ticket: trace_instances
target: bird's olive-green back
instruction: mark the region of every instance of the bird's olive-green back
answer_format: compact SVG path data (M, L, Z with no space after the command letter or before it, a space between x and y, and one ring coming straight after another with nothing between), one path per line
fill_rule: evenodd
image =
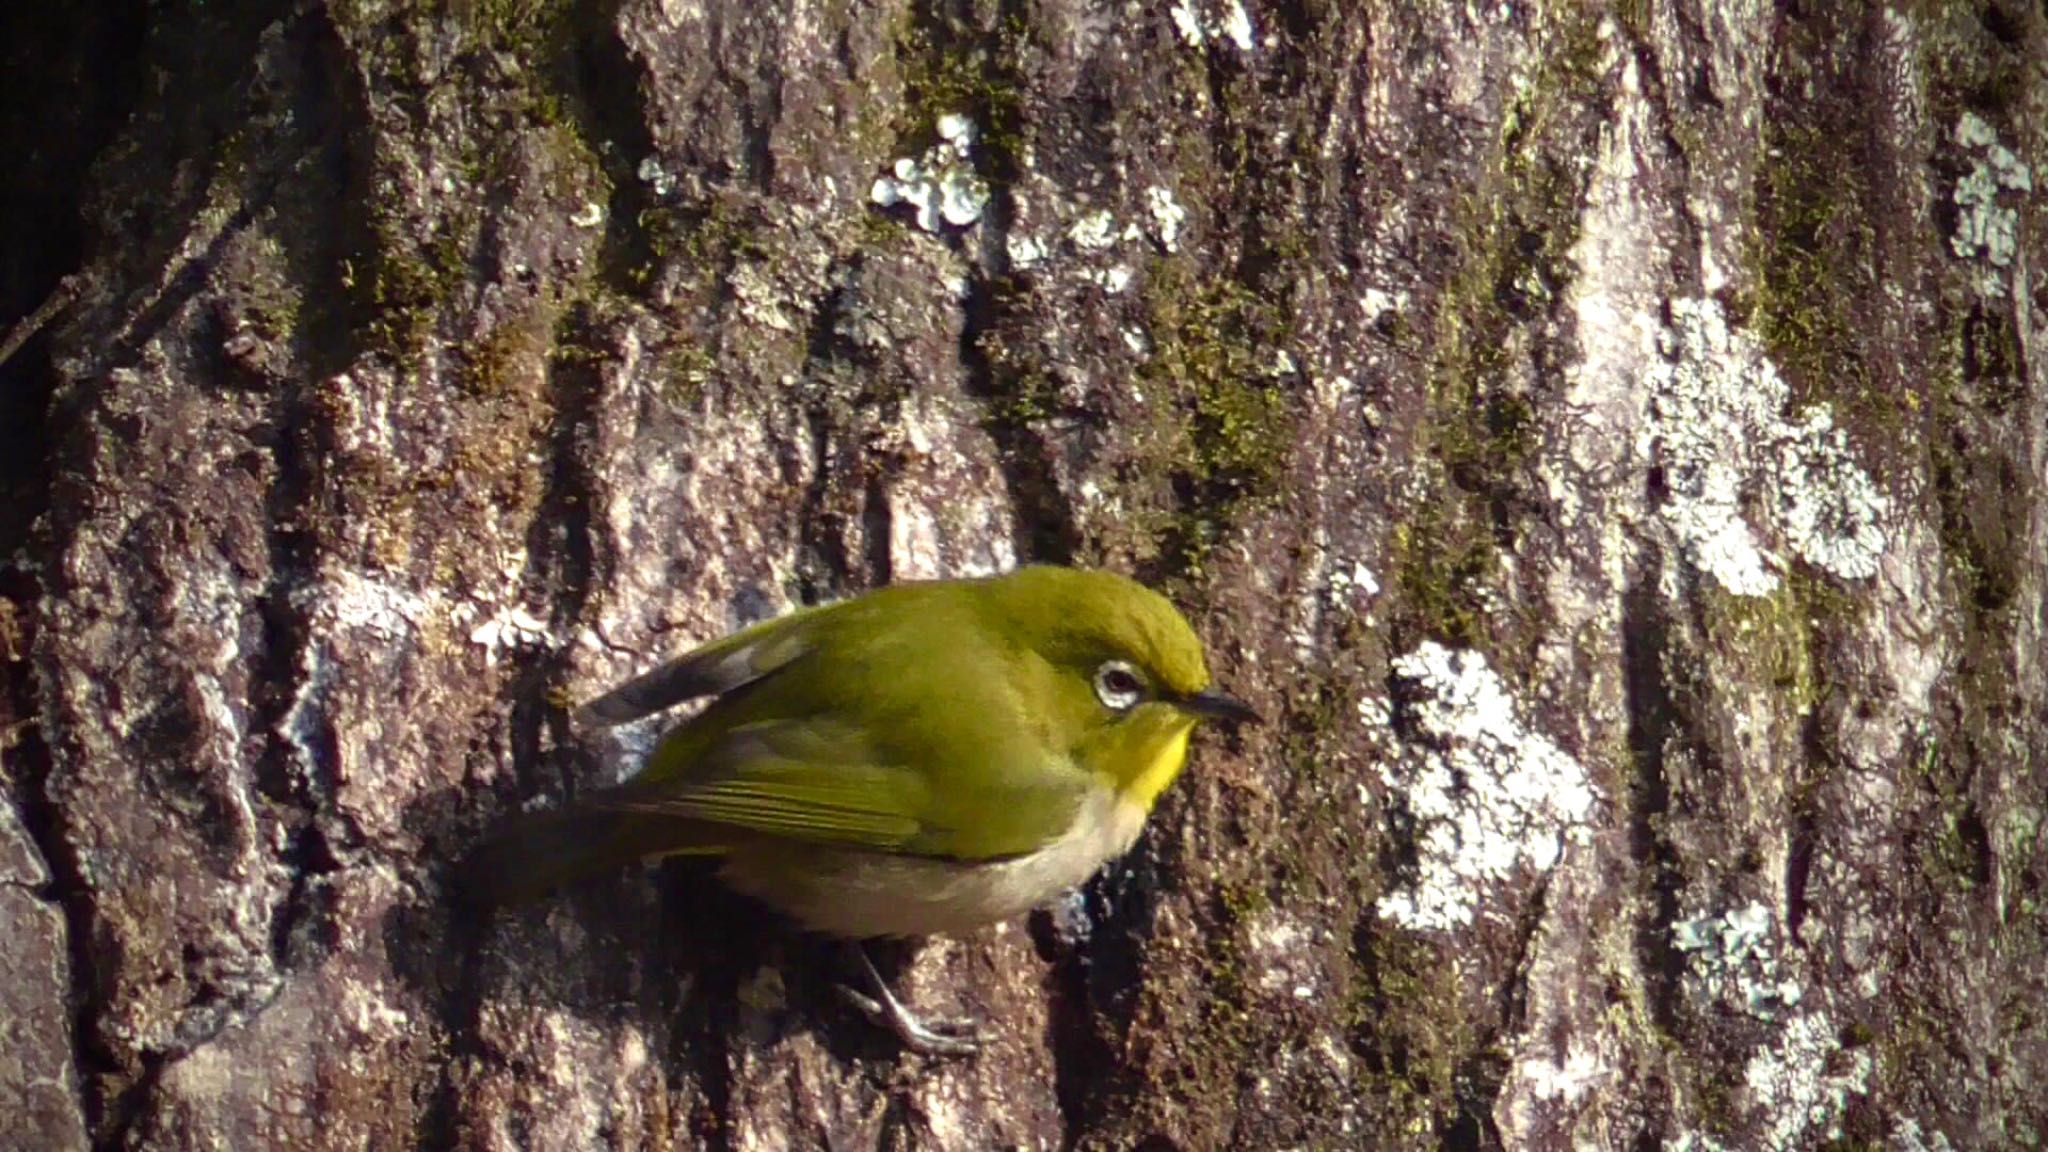
M668 680L724 694L666 738L641 774L618 791L621 807L731 827L734 842L781 837L977 860L1034 851L1068 828L1090 787L1123 787L1150 770L1156 779L1161 750L1190 723L1170 702L1207 689L1209 678L1199 639L1165 598L1114 573L1030 567L991 579L898 585L759 625L686 656ZM1111 660L1128 663L1147 686L1148 700L1126 711L1107 708L1095 689L1096 673Z

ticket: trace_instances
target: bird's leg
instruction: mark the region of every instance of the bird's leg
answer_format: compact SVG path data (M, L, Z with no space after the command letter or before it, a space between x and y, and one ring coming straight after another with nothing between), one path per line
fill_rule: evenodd
M850 945L873 995L863 994L843 985L835 986L841 996L876 1025L891 1030L910 1050L929 1055L960 1056L978 1053L980 1044L975 1023L972 1019L924 1022L903 1005L887 984L862 943L855 942Z

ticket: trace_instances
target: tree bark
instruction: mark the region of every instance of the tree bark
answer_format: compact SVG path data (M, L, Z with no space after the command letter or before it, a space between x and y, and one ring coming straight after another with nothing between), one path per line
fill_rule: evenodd
M76 270L80 299L8 366L0 707L0 1144L19 1147L2032 1148L2048 1138L2048 666L2048 298L2040 217L2048 16L2027 3L1554 3L572 0L206 2L13 21L8 318ZM1222 682L1271 721L1238 737L1206 734L1135 852L1052 911L893 957L915 1003L985 1017L993 1043L970 1061L912 1057L838 1004L830 956L683 863L635 869L493 918L459 913L450 866L496 816L617 780L656 734L577 731L563 708L693 644L796 605L905 579L991 571L1029 560L1112 567L1167 590L1199 624Z

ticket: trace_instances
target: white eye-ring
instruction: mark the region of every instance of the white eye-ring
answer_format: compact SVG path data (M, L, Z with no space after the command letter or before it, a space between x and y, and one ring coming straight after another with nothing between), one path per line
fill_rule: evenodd
M1145 692L1145 681L1130 664L1117 660L1111 660L1101 665L1096 672L1093 683L1097 696L1105 706L1115 711L1126 711L1140 702Z

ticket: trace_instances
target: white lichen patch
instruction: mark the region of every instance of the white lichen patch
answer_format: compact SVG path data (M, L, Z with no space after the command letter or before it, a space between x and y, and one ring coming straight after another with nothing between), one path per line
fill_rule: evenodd
M1688 957L1687 975L1695 997L1717 1002L1734 1002L1750 1015L1765 1021L1776 1020L1799 1003L1801 995L1799 982L1783 977L1770 942L1773 920L1769 909L1759 902L1721 915L1703 915L1678 922L1673 928L1673 944Z
M469 641L486 649L486 663L494 662L502 651L546 646L552 642L549 627L520 604L499 606L469 633Z
M1746 507L1798 557L1844 580L1873 577L1884 549L1889 502L1856 460L1827 407L1815 404L1788 418L1790 390L1753 336L1729 329L1718 303L1710 300L1672 300L1669 325L1660 338L1661 357L1647 374L1648 418L1638 447L1663 473L1667 497L1661 513L1696 567L1733 595L1764 597L1776 589L1784 560L1764 545L1745 513Z
M664 167L658 155L650 154L642 159L636 170L636 176L658 198L665 198L675 191L678 183L677 178Z
M1067 237L1076 249L1083 252L1097 252L1107 250L1115 245L1119 237L1114 214L1107 210L1099 210L1084 215L1068 228Z
M1382 589L1379 581L1363 562L1354 562L1348 570L1333 571L1330 578L1330 588L1332 596L1348 598L1355 595L1367 599L1377 597Z
M2020 222L2019 206L2031 196L2034 176L2026 162L1999 142L1995 128L1973 112L1964 112L1955 129L1955 141L1969 155L1973 168L1957 182L1953 193L1958 219L1950 247L1959 258L1980 262L1976 280L1979 291L1987 295L1999 292L2019 246Z
M1020 233L1013 233L1005 239L1005 248L1010 264L1019 271L1029 269L1044 261L1050 252L1042 239Z
M971 158L977 134L972 120L960 114L940 115L935 126L940 139L921 156L896 159L889 174L874 180L869 199L880 207L912 206L917 226L928 232L938 233L944 225L963 229L978 222L990 201L989 186L972 167Z
M1132 271L1127 265L1117 264L1105 269L1093 270L1084 273L1085 277L1111 294L1121 294L1129 285L1133 275Z
M1522 725L1503 682L1478 652L1452 650L1430 641L1394 662L1394 671L1411 689L1401 702L1415 737L1404 754L1382 763L1381 774L1414 838L1418 872L1412 881L1378 900L1379 915L1414 930L1443 930L1470 924L1489 889L1522 873L1545 873L1557 864L1567 842L1583 840L1597 795L1582 766L1552 741Z
M1047 263L1057 247L1062 254L1092 264L1076 271L1075 279L1096 285L1112 295L1124 292L1137 276L1125 246L1151 238L1166 253L1179 252L1188 213L1169 189L1155 185L1145 191L1145 227L1131 220L1120 220L1114 210L1089 207L1036 235L1026 231L1026 204L1020 195L1010 234L1004 240L1006 257L1013 270L1028 270Z
M1746 1066L1744 1078L1752 1105L1760 1110L1764 1147L1777 1150L1808 1147L1810 1134L1832 1141L1842 1135L1840 1122L1850 1096L1865 1093L1875 1064L1867 1051L1842 1052L1834 1027L1823 1013L1814 1012L1795 1017L1776 1041L1753 1056Z
M1246 937L1248 958L1256 968L1255 983L1260 992L1269 996L1305 1001L1314 999L1325 991L1325 981L1319 962L1322 950L1329 942L1328 928L1304 922L1278 911L1268 911L1252 918Z
M1794 552L1803 559L1843 579L1866 579L1875 575L1886 544L1884 526L1890 503L1855 460L1844 433L1834 425L1832 411L1820 405L1807 408L1778 441L1776 477L1780 487L1779 515L1781 528Z
M1946 1135L1938 1131L1928 1134L1923 1132L1921 1124L1915 1119L1908 1117L1897 1122L1892 1135L1891 1146L1897 1152L1952 1152L1953 1146Z
M1146 195L1147 205L1153 221L1154 235L1167 253L1179 252L1179 237L1187 217L1187 211L1176 199L1171 189L1158 186L1147 189Z
M1188 46L1198 48L1213 40L1226 40L1241 52L1251 52L1256 45L1255 33L1248 13L1241 0L1223 0L1213 15L1203 15L1196 0L1175 0L1170 9L1170 15L1181 38Z
M1377 323L1384 316L1390 313L1397 315L1406 309L1409 303L1409 293L1405 291L1390 293L1374 286L1367 286L1359 296L1360 309L1369 321Z
M1674 945L1687 956L1687 993L1703 1002L1722 1005L1758 1020L1781 1025L1780 1031L1754 1051L1745 1065L1744 1078L1750 1115L1762 1138L1761 1147L1779 1149L1807 1146L1814 1135L1826 1140L1840 1136L1840 1123L1850 1097L1866 1091L1874 1064L1868 1052L1843 1050L1838 1029L1825 1009L1805 1004L1800 982L1790 970L1797 961L1781 954L1775 917L1767 905L1753 903L1737 910L1684 919L1673 926Z
M1529 1085L1532 1096L1539 1101L1576 1106L1594 1086L1606 1082L1614 1073L1595 1053L1579 1050L1569 1050L1561 1058L1544 1055L1525 1058L1515 1064L1516 1077Z
M415 593L388 583L365 577L346 568L324 569L319 578L293 589L291 596L295 608L313 619L341 629L363 629L385 640L401 639L422 625L439 606L436 597Z

